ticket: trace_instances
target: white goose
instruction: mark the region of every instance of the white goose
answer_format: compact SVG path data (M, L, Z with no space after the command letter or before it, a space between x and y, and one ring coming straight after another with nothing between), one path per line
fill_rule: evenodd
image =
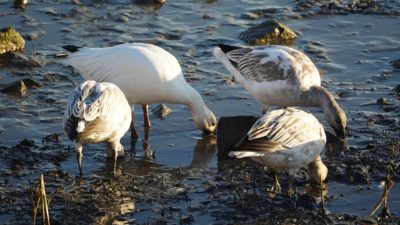
M208 132L213 132L216 127L216 119L214 115L205 104L201 96L196 90L186 83L179 62L173 55L161 48L154 45L141 43L134 43L130 44L122 44L111 47L99 48L81 48L74 46L62 46L69 51L74 52L68 56L64 62L74 68L87 80L95 80L99 82L110 82L116 84L124 93L131 105L138 104L142 104L144 113L145 126L150 126L148 114L148 104L164 102L171 103L184 104L190 107L193 119L198 129ZM132 134L137 134L132 125Z
M288 172L289 176L288 182L289 182L288 194L291 195L295 193L293 186L294 177L301 167L308 167L308 173L310 178L319 183L325 180L328 171L326 166L322 162L320 155L324 148L326 143L326 138L323 126L319 122L312 114L294 108L290 108L274 110L267 113L256 121L245 137L242 138L236 145L233 151L229 153L230 156L238 158L248 157L268 167L278 170L283 170ZM275 181L274 188L280 189L279 181L275 176Z
M75 141L77 157L80 175L82 176L82 145L88 143L93 143L106 142L107 155L113 157L114 161L114 172L115 174L117 156L124 156L124 149L120 142L121 137L129 130L129 126L131 122L131 111L130 106L123 93L116 85L107 82L99 83L90 80L84 82L77 86L69 99L63 118L63 128L69 138L73 141Z
M345 113L337 103L334 98L326 89L321 86L321 80L320 75L316 67L308 57L300 51L287 47L274 45L250 47L241 48L221 44L219 47L215 47L213 52L215 56L244 88L260 102L264 105L265 110L271 105L283 106L284 107L292 106L321 107L329 123L339 137L345 138L346 117Z

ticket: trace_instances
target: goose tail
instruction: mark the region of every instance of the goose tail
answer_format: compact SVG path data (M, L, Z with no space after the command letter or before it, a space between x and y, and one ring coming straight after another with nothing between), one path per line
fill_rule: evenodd
M214 47L213 51L213 55L218 59L231 74L235 79L236 82L242 83L243 78L241 74L235 67L229 59L226 54L227 53L237 48L237 47L230 46L221 44L217 47Z
M225 54L233 50L240 49L240 47L233 46L222 44L218 44L218 46Z

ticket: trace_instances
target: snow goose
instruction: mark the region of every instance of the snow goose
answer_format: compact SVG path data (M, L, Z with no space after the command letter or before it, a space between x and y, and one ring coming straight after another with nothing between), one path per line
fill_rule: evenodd
M185 81L179 62L174 56L165 50L152 44L138 43L133 43L129 44L123 44L102 48L81 48L69 45L63 47L67 50L74 53L68 55L64 62L74 68L87 80L95 80L99 82L110 82L116 84L124 93L131 105L138 104L142 104L144 113L145 126L150 126L148 114L148 104L164 102L171 103L184 104L190 107L193 119L198 129L208 132L213 132L216 127L216 119L214 115L205 104L200 94ZM132 126L132 133L137 134Z
M114 161L114 172L115 174L117 156L124 156L124 149L120 142L121 137L128 131L132 116L130 106L123 93L116 85L107 82L99 83L89 80L77 86L69 99L63 118L63 128L70 140L75 141L76 149L76 155L78 162L80 175L82 176L82 145L88 143L93 143L106 142L107 155L113 157Z
M285 46L270 45L266 46L246 47L235 47L222 44L214 48L213 54L245 89L267 108L271 105L276 105L285 107L292 106L321 107L326 117L328 122L334 130L337 136L343 138L345 137L346 117L345 113L337 103L334 98L326 89L321 86L321 80L320 75L316 67L313 63L306 55L299 51Z
M288 194L291 195L295 193L293 186L294 177L301 167L308 167L308 173L310 178L318 183L324 181L327 175L327 168L321 160L320 154L324 149L326 142L326 138L323 126L319 122L312 114L293 108L289 108L270 111L256 121L252 127L244 137L238 142L233 150L228 154L232 157L240 158L249 157L253 160L273 169L287 171L289 175L289 179ZM280 189L279 181L275 179L274 188Z

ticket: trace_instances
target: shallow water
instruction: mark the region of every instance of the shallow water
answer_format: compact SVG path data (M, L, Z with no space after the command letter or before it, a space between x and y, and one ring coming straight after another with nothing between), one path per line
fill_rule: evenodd
M23 35L39 32L39 39L26 42L25 53L46 64L41 67L17 67L1 63L0 89L13 81L28 77L44 85L37 89L30 89L26 97L17 97L0 93L0 145L12 147L24 139L34 140L39 146L44 136L61 132L61 120L67 97L77 83L84 81L80 76L61 64L55 55L63 52L60 46L67 44L83 46L106 46L126 42L145 42L157 44L173 53L180 61L187 79L204 97L210 108L217 116L260 115L261 106L238 84L227 84L228 72L212 57L212 46L220 42L239 45L244 44L238 37L241 31L268 18L280 19L299 34L294 47L305 51L321 71L324 85L328 90L341 96L338 101L345 109L348 119L348 141L351 151L363 150L372 142L375 146L384 141L376 139L383 130L394 131L399 128L399 100L392 89L400 82L399 71L392 68L390 61L400 58L400 21L398 16L354 14L344 15L317 15L302 17L292 1L268 1L236 0L232 1L169 1L160 8L138 6L130 1L119 1L115 4L108 1L82 1L83 5L76 5L68 1L31 1L25 11L14 11L9 2L0 2L0 27L13 26ZM122 144L128 148L128 156L119 161L123 173L145 174L163 172L160 168L199 167L218 173L216 140L205 140L200 132L195 129L188 108L178 105L168 105L174 111L163 121L151 115L152 125L150 133L150 142L156 158L152 161L145 160L140 140L136 145L136 151L134 156L128 133L122 140ZM338 182L332 177L328 182L330 196L345 196L328 200L327 207L330 212L353 214L366 217L383 191L376 186L383 180L374 177L369 188ZM21 176L5 175L8 163L0 163L2 178L24 183L27 176L33 179L45 170L61 169L76 176L78 171L72 148L68 158L57 165L42 161L32 170L23 172ZM106 160L102 144L84 147L84 173L103 175L111 163ZM392 190L389 204L392 214L400 215L398 180ZM137 223L144 223L148 217L155 217L154 209L136 213ZM212 223L214 218L210 214L196 215L196 224ZM143 136L142 111L137 106L136 111L138 122L139 136ZM382 107L375 103L380 96L389 99L391 105ZM66 137L62 136L61 145L74 147ZM192 181L194 185L203 183L206 178L198 177ZM324 120L319 109L308 109ZM8 220L8 210L2 210L1 218ZM258 16L249 18L249 13L259 12ZM192 199L203 197L194 195ZM12 175L19 173L12 170ZM121 21L123 15L126 22Z

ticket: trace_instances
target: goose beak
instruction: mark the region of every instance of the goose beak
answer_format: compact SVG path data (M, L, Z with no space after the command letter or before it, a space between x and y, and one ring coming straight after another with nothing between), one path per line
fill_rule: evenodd
M216 125L215 125L208 127L208 128L203 130L203 133L206 134L211 134L216 132Z

